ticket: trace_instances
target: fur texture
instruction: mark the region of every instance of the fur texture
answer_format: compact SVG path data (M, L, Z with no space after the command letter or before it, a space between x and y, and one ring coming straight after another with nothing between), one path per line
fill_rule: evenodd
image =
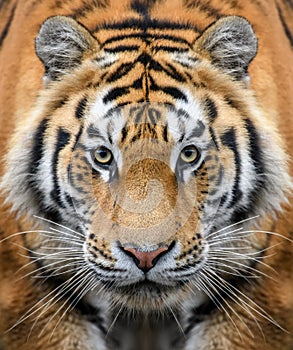
M293 247L292 167L290 159L293 142L291 127L293 106L292 51L293 12L290 1L249 1L244 5L239 1L172 1L58 1L4 1L0 6L0 65L2 71L0 91L1 117L1 241L0 338L4 349L94 349L177 349L192 350L291 349L293 326Z

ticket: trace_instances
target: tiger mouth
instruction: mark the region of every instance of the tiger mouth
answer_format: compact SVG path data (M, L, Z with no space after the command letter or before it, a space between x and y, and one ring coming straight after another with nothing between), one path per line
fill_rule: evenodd
M122 286L116 286L114 292L121 295L128 296L137 296L141 295L159 296L166 293L175 292L182 288L185 283L180 281L181 282L176 282L172 285L167 285L159 282L155 282L145 279L145 280L131 284ZM107 288L113 292L111 285Z

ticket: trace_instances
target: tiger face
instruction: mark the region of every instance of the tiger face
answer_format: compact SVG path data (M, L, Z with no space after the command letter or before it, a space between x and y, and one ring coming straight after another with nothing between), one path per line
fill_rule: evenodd
M131 104L105 114L97 118L94 105L89 113L87 125L74 148L69 175L73 211L72 215L78 214L86 239L85 245L87 261L100 276L108 268L111 272L104 275L104 281L115 282L115 289L124 293L125 286L140 283L142 290L149 289L152 284L158 284L164 288L176 290L185 278L197 270L204 261L207 247L204 242L201 232L213 220L215 204L220 202L222 175L219 171L219 160L214 142L203 121L194 119L187 113L165 105L143 104ZM140 295L137 305L143 305ZM151 299L145 291L146 302ZM213 205L208 204L208 198L214 201ZM180 113L182 121L177 120Z
M51 232L35 239L31 248L44 256L41 262L47 271L74 279L84 294L98 295L101 291L116 304L138 309L153 310L180 303L190 292L202 299L207 274L212 285L216 283L215 275L227 278L234 273L249 273L254 258L265 246L265 237L249 233L249 218L277 209L290 185L281 141L272 127L262 123L262 114L248 88L248 65L256 54L257 42L250 24L242 18L232 16L220 20L206 30L192 45L180 37L160 37L150 28L149 41L140 35L133 35L131 28L123 37L107 39L101 44L82 26L67 17L53 17L44 22L36 39L36 51L45 66L45 86L30 117L31 123L17 131L11 151L7 157L7 169L3 184L15 209L23 213L41 216L59 226L52 231L43 220L42 226ZM52 251L62 257L59 262L53 261ZM245 229L232 226L241 222ZM15 154L21 155L21 162L15 160ZM283 184L282 189L278 184L280 176Z

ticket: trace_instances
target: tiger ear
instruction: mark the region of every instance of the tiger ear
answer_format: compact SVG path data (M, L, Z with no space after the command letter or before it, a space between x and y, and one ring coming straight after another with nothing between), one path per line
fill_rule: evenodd
M195 43L194 49L210 60L215 65L238 80L245 80L249 79L247 70L250 63L257 53L257 39L250 23L242 17L234 16L228 16L223 18L222 18L206 29Z
M66 73L80 64L85 54L91 50L97 50L98 46L96 39L92 36L88 30L71 18L63 16L55 16L49 18L43 23L35 40L35 49L38 56L44 65L45 67L45 80L55 80L62 75Z

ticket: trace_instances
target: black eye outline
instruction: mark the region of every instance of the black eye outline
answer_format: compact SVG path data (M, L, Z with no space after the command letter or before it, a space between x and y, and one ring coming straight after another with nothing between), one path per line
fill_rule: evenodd
M182 165L193 165L197 163L200 159L201 157L201 153L199 149L199 148L194 145L188 145L181 150L179 157L179 161L181 164ZM191 152L191 155L189 156L184 152Z
M104 167L106 166L110 166L114 159L113 154L107 147L101 146L100 146L93 151L93 159L96 165ZM105 157L101 156L104 152L104 156Z

